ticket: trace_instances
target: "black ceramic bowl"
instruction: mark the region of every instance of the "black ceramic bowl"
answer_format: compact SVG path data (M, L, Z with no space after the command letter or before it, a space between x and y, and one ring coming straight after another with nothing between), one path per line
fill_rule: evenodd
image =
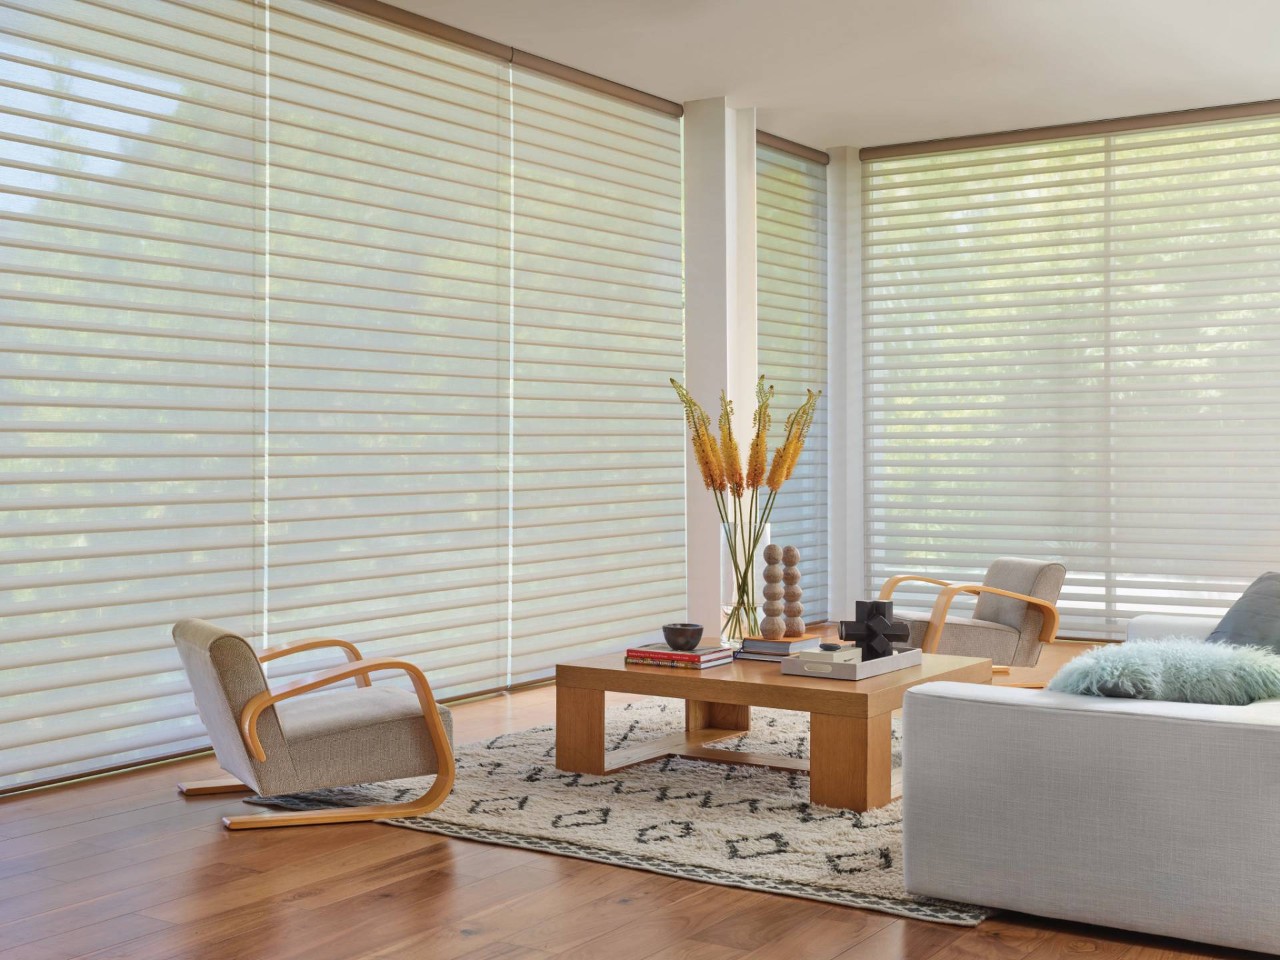
M664 638L670 648L680 651L689 651L695 649L700 643L703 633L703 627L699 624L676 623L664 625L662 629Z

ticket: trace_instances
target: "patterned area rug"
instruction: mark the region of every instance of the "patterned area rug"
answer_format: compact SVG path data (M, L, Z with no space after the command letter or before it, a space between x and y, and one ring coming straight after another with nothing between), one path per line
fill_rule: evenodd
M674 758L655 760L604 776L564 773L554 767L554 728L545 725L457 748L458 777L451 797L429 817L384 821L397 826L608 863L717 884L778 893L951 924L976 925L992 912L980 907L913 897L905 891L901 862L902 840L901 801L862 815L809 804L807 777L795 773ZM751 733L717 743L717 747L793 757L808 757L808 718L801 713L754 708ZM607 750L658 738L684 728L682 702L649 699L608 710ZM266 799L262 803L294 809L402 801L424 793L429 777ZM899 761L895 727L895 764Z

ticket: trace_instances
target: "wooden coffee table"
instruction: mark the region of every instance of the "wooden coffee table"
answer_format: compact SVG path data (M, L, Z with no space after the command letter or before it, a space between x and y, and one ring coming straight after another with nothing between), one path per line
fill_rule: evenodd
M720 762L757 765L809 773L811 802L862 812L887 804L893 797L891 750L891 714L902 706L905 691L916 685L937 680L991 683L991 660L956 656L925 655L921 665L857 682L782 675L778 664L747 660L703 670L627 665L623 653L557 665L556 767L569 772L604 774L658 757L673 755ZM605 754L605 695L606 691L685 699L686 731ZM810 761L718 749L707 745L749 731L752 705L810 713Z

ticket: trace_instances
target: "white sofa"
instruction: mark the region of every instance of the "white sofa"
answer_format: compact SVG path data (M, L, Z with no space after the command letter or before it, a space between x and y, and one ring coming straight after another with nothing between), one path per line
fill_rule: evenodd
M1236 707L1098 698L1033 690L935 682L912 689L904 702L904 860L907 889L916 894L1280 954L1280 699ZM1130 623L1128 638L1207 637L1217 619L1143 616Z

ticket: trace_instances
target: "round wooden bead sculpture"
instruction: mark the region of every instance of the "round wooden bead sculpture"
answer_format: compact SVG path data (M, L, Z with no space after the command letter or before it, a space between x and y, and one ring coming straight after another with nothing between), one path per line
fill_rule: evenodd
M763 605L765 616L760 625L761 635L764 639L780 640L785 634L784 607L784 589L782 582L784 574L781 562L783 555L782 548L775 544L768 544L763 551L763 558L766 563L763 573L765 584L763 591L765 601Z
M787 546L782 550L784 593L785 637L800 637L804 635L805 625L803 618L802 589L800 585L801 575L798 566L800 554L795 546Z

